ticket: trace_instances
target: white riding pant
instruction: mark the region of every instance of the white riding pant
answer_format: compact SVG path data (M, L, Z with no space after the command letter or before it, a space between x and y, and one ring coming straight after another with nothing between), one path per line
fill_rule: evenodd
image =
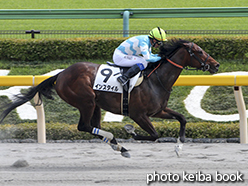
M115 50L113 56L113 60L116 65L124 67L130 67L136 64L140 64L139 63L143 64L144 68L146 68L148 64L148 62L143 58L145 57L140 56L136 56L123 54L120 50L116 49Z

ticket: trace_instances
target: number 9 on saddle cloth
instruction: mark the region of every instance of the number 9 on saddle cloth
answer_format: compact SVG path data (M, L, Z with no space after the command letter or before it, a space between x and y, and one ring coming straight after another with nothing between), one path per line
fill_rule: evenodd
M122 102L121 109L121 113L126 116L130 115L129 114L128 109L128 105L130 93L133 89L134 87L139 85L141 84L143 80L143 76L140 77L141 73L142 72L140 72L129 80L128 84L129 90L128 88L128 92L124 90L120 83L117 80L117 78L127 71L130 68L124 67L117 67L115 64L108 62L109 65L103 64L100 66L96 75L95 81L93 87L94 90L110 92L118 93L122 94L121 99L121 104Z
M115 66L110 65L102 64L99 68L97 73L96 76L93 88L94 90L110 92L119 93L123 93L123 88L119 82L117 81L117 77L118 77L127 70L130 68L124 67L118 67L113 64ZM136 85L137 81L140 83L139 84L142 82L140 80L138 81L141 73L138 73L137 75L130 79L128 92L129 94ZM108 64L111 64L109 61Z

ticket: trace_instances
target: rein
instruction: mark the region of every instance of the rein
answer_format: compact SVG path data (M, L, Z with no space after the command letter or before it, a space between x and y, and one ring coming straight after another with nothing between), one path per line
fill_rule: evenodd
M183 70L183 69L188 70L200 70L205 71L209 70L210 66L207 64L206 63L209 57L209 53L207 56L205 60L203 61L198 57L196 56L192 50L194 44L192 41L192 44L190 48L188 49L187 50L190 56L190 60L191 62L193 56L201 65L201 67L200 68L190 69L187 67L183 67L183 66L178 64L167 58L166 59L168 62L174 66ZM157 73L157 69L160 67L162 62L160 62L147 76L148 79L152 74L152 73L156 72L155 73L159 82L162 87L166 92L170 93L172 91L168 91L164 86L159 77Z
M192 70L197 70L208 71L210 67L207 63L206 65L206 63L209 57L209 53L207 56L205 60L203 61L198 57L194 54L192 50L194 44L192 41L192 44L190 48L188 49L187 50L190 55L190 61L192 61L192 57L194 57L201 65L201 67L199 68L193 68L189 69L188 67L184 67L174 62L167 58L166 60L170 63L176 67L181 68L179 69Z
M154 71L155 71L160 67L161 63L161 62L147 75L147 78L149 78Z
M169 59L167 59L168 62L177 67L181 69L184 69L184 67L178 64L177 64Z
M168 62L174 66L183 70L183 69L188 70L200 70L205 71L209 70L210 66L207 64L206 63L209 57L209 53L207 56L205 60L203 61L198 57L194 54L192 50L194 44L192 41L192 44L190 48L188 49L187 50L190 55L190 60L191 62L193 56L201 65L201 67L200 68L190 69L187 67L183 67L183 66L176 63L167 58L166 59ZM160 66L162 62L160 62L147 76L148 79L152 74L153 73L155 72L156 75L158 80L162 87L166 92L170 93L172 91L169 91L165 88L160 79L157 73L157 70Z
M208 53L206 59L203 61L193 53L192 49L194 44L192 41L192 44L190 48L188 49L187 50L190 55L190 61L192 61L192 57L193 57L200 63L201 67L199 68L192 69L188 69L187 67L184 69L189 70L197 70L208 71L210 67L207 63L206 65L206 63L210 55Z
M181 69L187 69L182 66L178 64L177 64L169 59L167 58L166 60L173 65ZM147 76L148 79L154 71L155 72L160 66L161 64L161 61Z

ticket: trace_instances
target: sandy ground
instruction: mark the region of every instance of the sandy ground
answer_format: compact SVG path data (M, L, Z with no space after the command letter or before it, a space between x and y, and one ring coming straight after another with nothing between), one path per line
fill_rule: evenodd
M130 150L131 158L125 158L121 156L119 152L113 151L107 144L101 143L49 143L45 144L29 143L0 143L0 186L19 186L65 186L88 185L119 186L117 185L138 186L147 185L147 181L150 181L150 185L248 185L248 144L222 143L221 144L215 143L208 144L198 143L188 143L184 144L181 157L177 157L174 151L175 143L122 143L124 147ZM25 160L29 165L25 167L16 167L12 165L19 160ZM218 179L230 179L234 182L219 182ZM204 177L206 181L203 183ZM157 180L153 183L152 180Z

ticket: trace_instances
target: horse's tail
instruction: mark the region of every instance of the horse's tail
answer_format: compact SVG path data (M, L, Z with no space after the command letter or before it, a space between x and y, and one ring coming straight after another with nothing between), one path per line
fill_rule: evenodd
M40 100L42 95L49 99L53 99L52 95L53 93L52 89L53 89L55 82L56 81L59 74L58 72L58 74L47 79L42 82L38 85L34 87L30 88L28 92L24 94L20 94L16 95L16 99L11 103L10 103L3 107L7 107L7 109L3 111L3 112L0 117L0 124L4 119L11 111L19 106L20 106L29 101L38 93Z

